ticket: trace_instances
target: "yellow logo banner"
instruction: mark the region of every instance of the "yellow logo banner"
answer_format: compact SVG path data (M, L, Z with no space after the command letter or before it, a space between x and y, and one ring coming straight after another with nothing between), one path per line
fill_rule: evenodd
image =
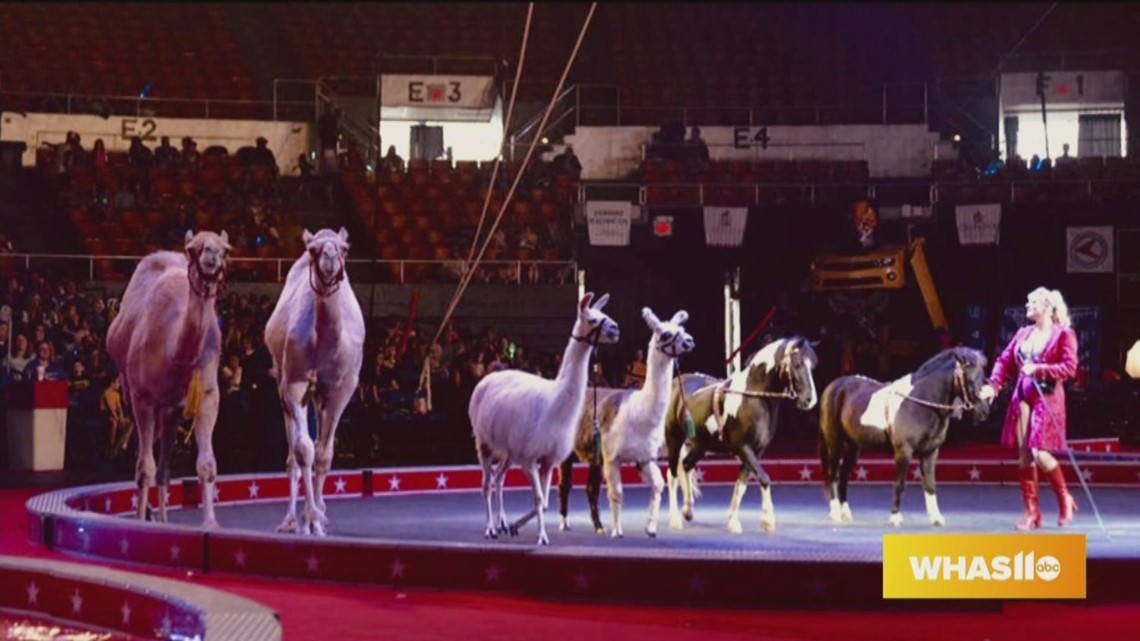
M1082 534L1034 534L888 534L883 536L883 599L1086 599L1086 536Z

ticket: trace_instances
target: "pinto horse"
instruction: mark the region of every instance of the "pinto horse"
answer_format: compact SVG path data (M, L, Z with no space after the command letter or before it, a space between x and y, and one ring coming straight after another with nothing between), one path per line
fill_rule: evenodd
M841 376L830 383L821 395L819 452L823 469L825 492L830 507L829 518L835 522L853 520L846 493L848 481L862 447L890 448L894 453L896 473L890 523L896 527L902 524L900 505L910 459L916 455L920 461L928 515L931 525L945 525L945 520L938 508L935 484L935 468L939 449L945 441L951 416L958 417L967 410L975 423L985 421L990 404L978 395L985 379L986 358L979 352L963 346L941 351L913 372L888 384L857 375Z
M767 532L775 528L774 508L771 499L770 478L761 465L760 460L776 431L780 400L794 400L798 409L805 411L812 409L818 400L812 371L819 362L811 342L799 336L772 341L754 355L745 369L722 381L700 373L684 375L673 386L670 410L666 417L665 431L667 451L670 510L670 528L682 528L681 516L690 521L693 517L694 483L692 471L707 451L731 453L740 460L741 466L729 510L728 531L740 534L739 507L751 476L757 477L762 497L761 527ZM676 487L679 481L684 495L683 513L677 512Z

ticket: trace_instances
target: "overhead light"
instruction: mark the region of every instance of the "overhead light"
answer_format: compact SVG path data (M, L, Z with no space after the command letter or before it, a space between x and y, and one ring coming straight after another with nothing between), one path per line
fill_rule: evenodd
M961 138L960 134L954 134L952 138L953 142L957 143L961 142Z
M545 136L541 138L541 144L545 145L548 144L549 144L549 140L547 136L546 138Z

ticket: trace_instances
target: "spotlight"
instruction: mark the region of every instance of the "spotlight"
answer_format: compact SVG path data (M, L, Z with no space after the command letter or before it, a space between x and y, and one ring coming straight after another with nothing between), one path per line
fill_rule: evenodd
M546 138L545 136L541 138L541 144L545 145L548 144L549 144L549 140L547 136Z
M957 143L961 142L961 138L960 134L954 134L952 138L953 142Z
M1140 378L1140 341L1137 341L1128 352L1126 358L1126 373L1131 377L1135 379Z

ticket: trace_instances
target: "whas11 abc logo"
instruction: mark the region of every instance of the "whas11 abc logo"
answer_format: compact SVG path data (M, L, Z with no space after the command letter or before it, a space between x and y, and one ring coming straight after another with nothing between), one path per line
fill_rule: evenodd
M1062 566L1059 560L1050 554L1038 557L1034 551L1017 553L1012 556L1005 555L983 556L923 556L913 555L909 557L912 574L915 581L1039 581L1052 582L1061 575Z

